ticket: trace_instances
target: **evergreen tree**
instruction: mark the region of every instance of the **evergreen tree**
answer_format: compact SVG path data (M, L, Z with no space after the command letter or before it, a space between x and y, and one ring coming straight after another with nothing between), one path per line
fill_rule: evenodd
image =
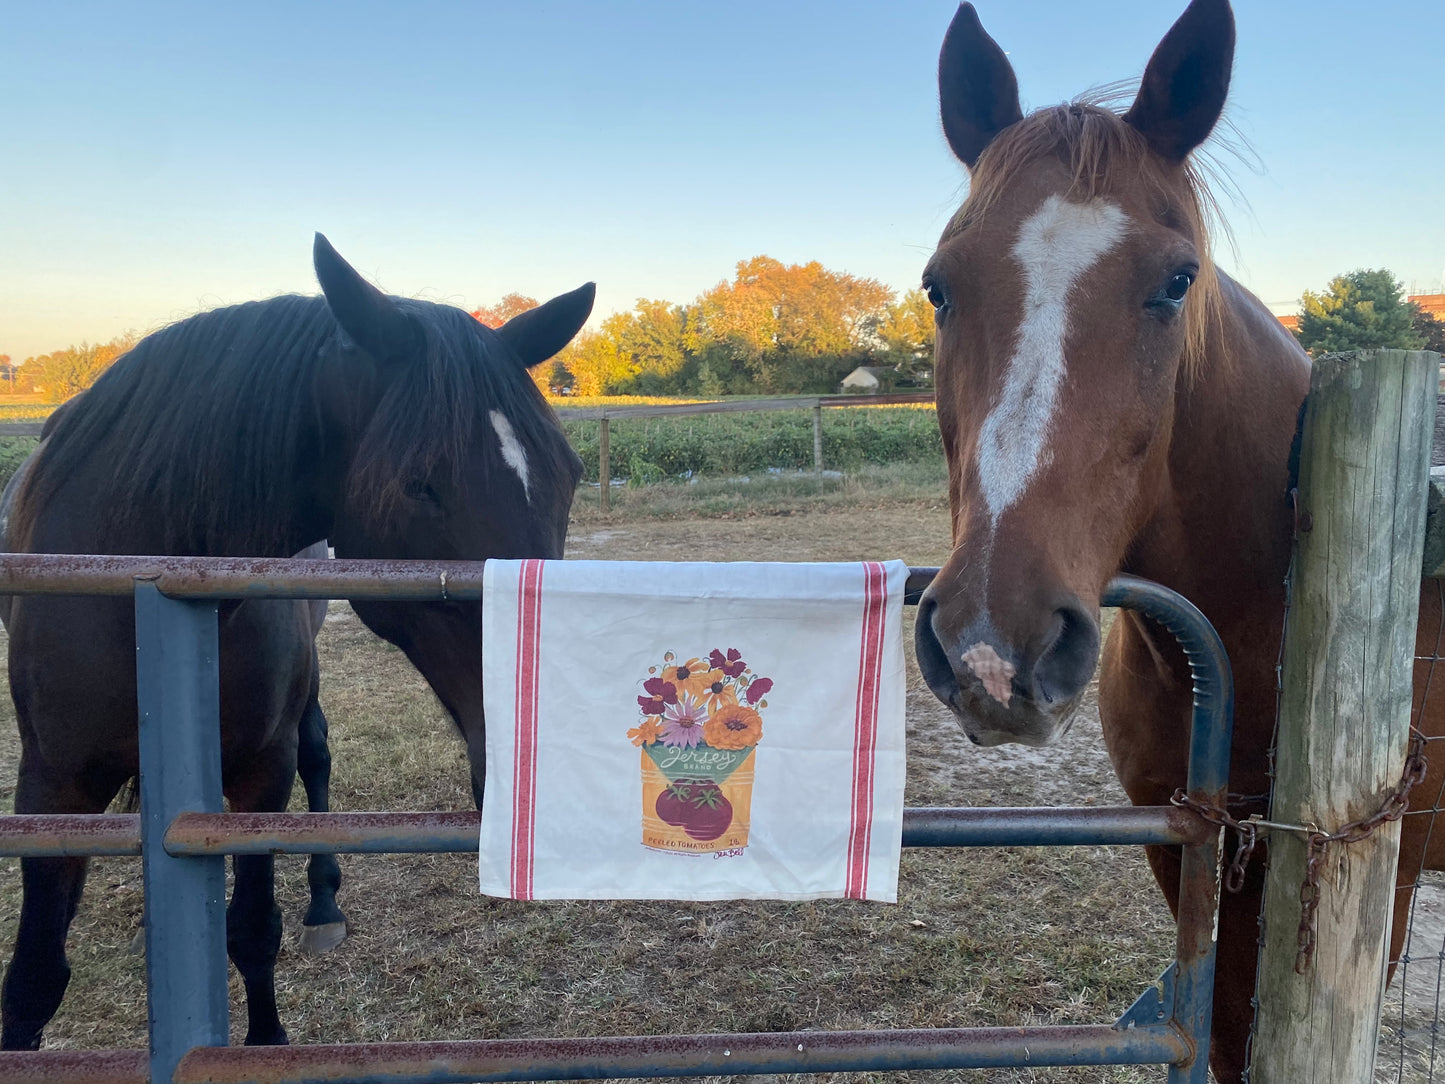
M1304 292L1303 306L1297 338L1313 356L1340 351L1381 348L1420 349L1423 341L1411 325L1417 309L1405 300L1402 286L1388 270L1361 269L1333 278L1323 293Z

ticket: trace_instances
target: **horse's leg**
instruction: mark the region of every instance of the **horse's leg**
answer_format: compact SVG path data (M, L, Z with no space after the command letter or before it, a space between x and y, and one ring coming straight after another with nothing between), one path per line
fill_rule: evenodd
M341 882L341 871L335 854L317 854L310 856L307 867L310 901L304 921L300 949L311 954L324 954L336 948L346 936L346 920L335 899ZM329 812L329 791L331 760L328 744L328 724L317 697L317 690L313 689L300 723L298 753L298 771L307 795L310 812Z
M480 812L483 806L486 760L486 752L484 731L479 728L477 733L465 735L467 747L471 787L476 809Z
M43 1029L58 1010L72 972L65 953L66 934L76 912L84 884L88 860L82 857L62 858L22 858L22 903L14 951L4 977L0 1034L0 1050L36 1050L40 1047Z
M1248 1044L1253 1024L1252 1002L1258 947L1258 919L1262 902L1264 862L1258 852L1248 871L1241 893L1223 893L1220 901L1210 1054L1210 1066L1218 1084L1240 1084L1244 1077ZM1150 867L1176 918L1178 911L1181 859L1178 847L1149 846L1145 848ZM1224 860L1231 858L1231 849L1227 848Z
M234 886L227 912L227 950L242 978L247 998L248 1026L245 1045L284 1045L289 1041L280 1021L275 999L274 970L282 933L281 911L274 898L274 858L270 855L238 855L233 858ZM230 795L233 810L240 812L259 812L285 809L296 770L295 762L289 758L279 758L286 762L269 768L259 786L233 789Z
M66 936L81 899L88 863L85 857L22 858L22 903L14 950L0 992L0 1050L36 1050L41 1044L43 1029L58 1010L72 972L65 953ZM121 784L92 780L90 786L52 787L35 767L33 758L22 754L15 803L16 814L95 813L103 810Z

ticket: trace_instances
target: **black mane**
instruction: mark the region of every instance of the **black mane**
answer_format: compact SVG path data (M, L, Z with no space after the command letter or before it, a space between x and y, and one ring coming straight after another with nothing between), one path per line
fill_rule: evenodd
M16 502L13 538L25 548L40 513L71 481L107 463L97 489L82 496L94 534L85 542L97 552L135 552L141 538L157 539L170 554L282 556L291 523L282 522L335 449L320 446L323 418L317 382L327 364L340 366L347 341L323 298L290 295L218 309L182 320L143 339L66 408L48 436ZM421 333L418 356L387 363L396 366L362 432L348 435L356 447L351 496L382 516L403 496L409 480L430 478L441 466L457 471L485 409L503 411L523 442L543 458L538 470L552 471L568 451L550 407L498 337L459 309L421 301L393 299Z

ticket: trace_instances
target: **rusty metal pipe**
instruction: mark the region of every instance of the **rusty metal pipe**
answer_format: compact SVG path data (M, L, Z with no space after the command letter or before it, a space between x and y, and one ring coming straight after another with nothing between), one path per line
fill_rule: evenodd
M165 836L166 851L177 856L286 853L469 853L478 849L479 812L447 813L181 814L172 823ZM904 810L902 844L911 847L1185 844L1207 838L1213 830L1193 814L1173 807L1123 807L1057 808L912 808Z
M141 845L139 816L135 814L97 814L75 815L48 814L44 815L17 815L0 817L0 856L15 857L123 856L141 855Z
M480 599L485 562L361 560L326 560L291 558L247 558L6 554L0 557L0 594L132 595L136 578L151 581L168 597L194 599L296 598L312 599L351 598L403 601L475 601Z
M143 1050L76 1051L72 1050L46 1050L0 1053L0 1082L14 1082L18 1084L147 1084L149 1055Z
M204 599L286 598L320 599L345 598L391 601L478 601L481 595L485 562L275 558L0 554L0 594L132 595L136 578L155 582L162 594L175 598ZM905 588L905 603L914 603L938 570L931 568L910 569Z
M167 852L177 856L285 853L468 853L477 849L480 814L473 811L423 813L229 814L183 813L173 821L164 839ZM1191 813L1172 807L1122 807L1058 808L911 808L904 811L902 843L909 847L1189 844L1207 838L1213 830ZM20 857L140 855L139 818L131 813L92 815L20 815L0 817L0 855Z
M803 1032L534 1040L496 1040L246 1048L212 1047L194 1049L183 1057L175 1072L174 1084L337 1084L379 1084L571 1079L966 1068L1018 1065L1170 1064L1187 1059L1191 1050L1181 1034L1165 1023L1120 1030L1105 1025L1002 1028L908 1030L888 1032Z

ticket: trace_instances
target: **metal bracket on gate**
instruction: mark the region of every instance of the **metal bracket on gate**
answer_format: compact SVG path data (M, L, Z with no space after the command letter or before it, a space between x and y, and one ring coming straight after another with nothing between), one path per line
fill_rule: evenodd
M1155 1025L1172 1018L1174 1014L1176 963L1171 963L1162 975L1157 984L1147 987L1113 1025L1115 1030L1127 1030L1140 1025Z

